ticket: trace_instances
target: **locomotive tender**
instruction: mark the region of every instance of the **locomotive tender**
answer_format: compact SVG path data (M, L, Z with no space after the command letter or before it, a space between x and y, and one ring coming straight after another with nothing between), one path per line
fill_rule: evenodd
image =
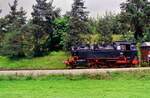
M112 43L114 44L103 46L98 45L88 46L89 45L82 46L72 47L72 52L71 50L72 56L68 60L64 62L67 66L67 67L72 68L91 68L112 68L129 67L134 67L139 64L137 48L136 50L136 44L132 42L119 41L117 42Z

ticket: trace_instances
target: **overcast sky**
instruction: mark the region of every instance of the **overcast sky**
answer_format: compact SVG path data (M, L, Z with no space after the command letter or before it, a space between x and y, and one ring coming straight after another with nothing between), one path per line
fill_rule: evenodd
M97 17L97 15L101 15L101 16L105 14L106 10L108 12L119 13L120 11L120 4L125 1L127 0L85 0L85 6L86 6L88 11L90 11L90 16L95 17ZM62 13L63 15L66 11L70 11L71 7L71 5L73 2L73 0L54 0L54 4L57 8L58 7L62 9ZM30 13L32 12L32 5L36 3L35 0L19 0L19 7L22 6L23 6L26 11L28 12L27 16L30 17ZM9 3L11 3L15 0L0 0L0 9L2 9L2 14L1 12L0 16L4 16L4 15L8 14L9 9L10 11L8 4Z

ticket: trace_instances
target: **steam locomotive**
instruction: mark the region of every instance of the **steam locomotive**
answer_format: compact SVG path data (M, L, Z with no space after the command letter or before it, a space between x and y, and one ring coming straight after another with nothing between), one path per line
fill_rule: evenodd
M114 44L106 45L91 45L93 46L88 45L84 45L76 46L72 47L71 54L72 54L70 58L64 62L67 66L69 68L105 68L115 68L136 67L139 63L140 62L138 58L138 52L136 48L136 43L132 42L120 41L116 42L112 43ZM148 46L147 44L149 43L143 43L141 46L141 51L142 55L141 56L143 61L148 61L149 63L150 57L150 43Z

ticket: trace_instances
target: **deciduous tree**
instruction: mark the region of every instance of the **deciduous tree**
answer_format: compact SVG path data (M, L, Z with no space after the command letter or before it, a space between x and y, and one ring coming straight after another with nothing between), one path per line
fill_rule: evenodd
M127 0L126 2L121 4L121 8L122 12L121 14L122 16L123 21L124 19L124 23L126 23L130 25L130 30L131 30L136 33L134 33L135 39L139 39L143 38L144 34L144 30L150 18L148 18L149 16L149 1L147 0Z
M112 15L106 14L103 18L99 18L97 26L97 32L100 33L101 37L101 41L103 41L100 43L110 43L112 40L113 28L112 30L113 26L113 22L112 19L113 19Z

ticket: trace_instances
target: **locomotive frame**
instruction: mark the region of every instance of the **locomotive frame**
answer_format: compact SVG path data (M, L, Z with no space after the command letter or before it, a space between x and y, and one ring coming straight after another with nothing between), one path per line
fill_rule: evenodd
M122 41L118 41L120 42L114 42L111 46L110 48L110 45L108 49L108 47L103 47L99 46L102 48L93 47L91 48L83 47L77 47L74 49L72 49L72 57L70 57L67 61L63 62L67 65L68 68L87 68L119 68L130 67L134 67L139 64L138 56L137 51L135 47L135 43Z

